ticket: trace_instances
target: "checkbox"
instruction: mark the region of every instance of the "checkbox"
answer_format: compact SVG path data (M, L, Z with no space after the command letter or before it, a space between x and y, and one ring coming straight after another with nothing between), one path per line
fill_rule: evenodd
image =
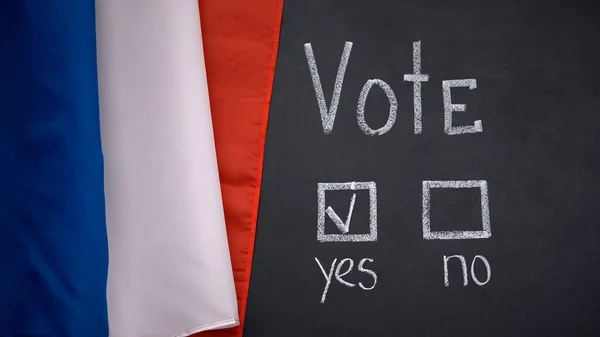
M343 182L341 183L318 183L317 195L318 201L317 241L322 242L372 242L377 241L377 205L376 186L375 182ZM344 221L331 206L326 207L326 191L359 191L367 190L369 194L369 232L364 234L348 234L350 228L354 206L356 199L356 193L353 193L349 201L350 204L348 213ZM326 217L330 218L342 234L325 234L325 223Z
M422 217L423 233L423 238L427 240L442 240L465 239L482 239L491 237L491 230L487 182L484 180L450 180L448 181L423 181ZM432 231L430 222L431 194L431 189L440 188L447 189L451 188L455 189L464 188L480 188L481 206L482 230L478 231L463 230L443 231Z

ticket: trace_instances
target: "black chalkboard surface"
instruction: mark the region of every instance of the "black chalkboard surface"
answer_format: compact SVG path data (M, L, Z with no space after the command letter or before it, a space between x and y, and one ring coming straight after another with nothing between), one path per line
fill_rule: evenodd
M600 11L594 1L560 0L369 0L286 0L267 137L257 236L244 337L368 336L600 336ZM320 87L325 101L319 103Z

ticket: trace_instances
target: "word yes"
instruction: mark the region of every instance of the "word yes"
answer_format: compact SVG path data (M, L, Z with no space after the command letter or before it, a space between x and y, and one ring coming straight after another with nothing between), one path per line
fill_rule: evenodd
M354 261L350 258L345 258L340 261L336 269L337 258L334 259L328 272L326 272L318 258L314 258L325 278L326 282L320 303L325 303L326 296L334 276L337 281L343 285L351 288L357 285L343 279L343 277L349 274L352 270L354 266ZM362 282L358 282L359 287L366 291L374 289L377 282L377 274L372 270L364 267L365 262L372 262L375 260L368 258L364 258L360 260L357 268L359 272L367 274L371 276L373 280L373 284L369 287L366 287ZM343 267L348 262L348 266L345 271L342 271Z

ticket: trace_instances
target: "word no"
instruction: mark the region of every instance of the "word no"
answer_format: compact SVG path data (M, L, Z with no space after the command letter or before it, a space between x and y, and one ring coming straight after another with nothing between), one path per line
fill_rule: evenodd
M354 261L350 258L345 258L340 261L336 269L337 258L334 259L328 272L326 272L320 261L315 256L315 260L325 278L326 283L322 295L320 303L324 303L329 289L334 277L341 284L347 287L353 288L357 285L343 279L343 277L349 274L352 270L354 266ZM370 258L364 258L360 260L357 268L359 272L367 274L372 277L372 285L367 287L363 282L358 282L358 286L362 289L366 291L374 289L377 282L377 275L373 270L363 267L366 262L373 263L374 260ZM347 266L343 272L342 270L347 262Z
M488 261L484 256L480 255L476 255L473 259L471 263L470 270L471 277L478 286L482 286L486 284L490 281L491 277L491 267ZM461 264L463 277L463 286L467 286L468 284L467 265L465 257L462 255L455 255L449 256L443 255L444 281L445 287L449 287L448 263L450 259L455 258L459 260ZM485 281L481 281L476 277L474 269L475 267L475 262L479 259L482 261L486 269L487 276Z
M359 96L357 110L357 118L359 127L367 136L382 135L388 132L395 123L398 104L393 90L387 83L380 79L368 79L362 89ZM305 43L304 48L320 112L323 130L326 135L332 132L338 106L342 90L343 82L353 43L345 42L344 48L335 81L332 100L328 109L311 43ZM483 132L482 120L475 120L473 125L459 126L454 126L452 120L453 112L466 111L466 104L453 104L451 93L451 88L462 87L468 87L470 91L478 87L475 79L455 79L442 81L444 112L444 132L448 135L454 135ZM415 134L422 134L422 82L429 82L429 75L421 73L421 41L415 41L413 45L413 73L404 75L403 81L413 82L414 130ZM374 84L383 90L387 97L390 105L388 119L385 125L377 129L370 128L365 119L365 108L367 97Z

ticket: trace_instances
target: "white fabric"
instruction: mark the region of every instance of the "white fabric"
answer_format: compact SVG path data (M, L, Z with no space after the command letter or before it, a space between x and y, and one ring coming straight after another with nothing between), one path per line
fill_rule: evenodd
M103 149L105 158L105 186L110 259L107 291L111 337L158 337L185 336L201 331L239 325L234 284L225 228L209 104L197 0L98 0L96 5L99 90Z

